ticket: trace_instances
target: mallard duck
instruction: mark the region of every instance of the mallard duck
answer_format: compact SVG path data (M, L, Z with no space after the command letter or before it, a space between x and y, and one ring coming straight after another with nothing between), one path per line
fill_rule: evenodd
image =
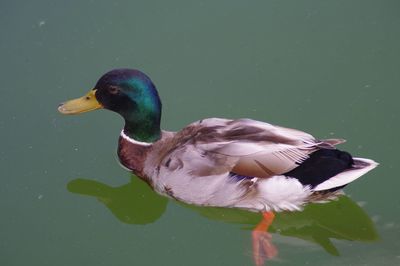
M158 193L186 203L205 206L231 207L261 212L276 211L291 211L300 210L307 202L324 201L337 196L343 187L376 167L377 163L369 159L352 157L349 153L336 149L335 145L342 143L342 139L318 139L304 132L249 119L232 119L210 118L195 122L176 132L160 130L161 103L156 87L148 76L139 70L127 69L115 69L103 75L92 90L83 97L60 104L58 110L64 114L77 114L102 108L116 112L124 118L125 124L119 136L118 149L118 157L122 165L144 180Z

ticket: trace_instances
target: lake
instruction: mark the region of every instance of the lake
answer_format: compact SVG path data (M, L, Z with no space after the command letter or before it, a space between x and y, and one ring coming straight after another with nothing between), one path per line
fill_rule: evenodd
M270 241L279 254L264 265L400 265L400 241L399 152L400 32L400 1L271 1L52 1L3 1L0 5L1 54L0 69L1 146L0 167L1 171L0 208L3 212L0 222L0 264L9 266L30 265L116 265L253 265L251 231L261 219L261 215L240 210L198 207L184 204L156 195L144 183L121 167L116 158L117 141L123 122L116 114L102 110L79 116L62 116L57 111L58 104L64 100L80 96L93 87L100 76L111 69L125 67L140 69L150 76L158 88L163 104L162 128L175 131L194 121L207 117L250 118L306 131L319 138L343 138L348 141L339 147L357 156L375 159L380 166L345 188L346 196L330 203L308 205L303 212L279 213L270 228Z

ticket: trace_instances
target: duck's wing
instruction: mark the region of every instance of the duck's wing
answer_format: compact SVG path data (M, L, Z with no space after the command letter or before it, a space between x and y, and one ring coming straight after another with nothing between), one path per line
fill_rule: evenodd
M196 134L191 140L196 149L202 150L205 154L214 155L215 158L228 157L231 164L231 172L240 175L252 177L268 177L285 173L295 168L310 156L311 153L321 148L329 148L334 149L334 145L343 142L342 140L318 140L309 134L298 130L281 127L258 121L247 119L232 120L218 119L207 119L192 125L197 127Z

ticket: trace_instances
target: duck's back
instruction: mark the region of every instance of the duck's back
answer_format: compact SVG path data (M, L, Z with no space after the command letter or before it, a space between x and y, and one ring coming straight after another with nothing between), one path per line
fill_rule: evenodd
M293 210L297 209L308 200L315 191L330 191L340 188L374 168L377 164L371 160L359 158L353 158L349 153L335 149L334 145L342 140L319 140L308 134L297 130L284 128L261 122L247 119L236 120L220 119L213 118L199 121L168 137L158 143L147 161L147 174L154 184L155 189L159 192L183 201L200 205L207 205L229 207L238 207L256 210Z

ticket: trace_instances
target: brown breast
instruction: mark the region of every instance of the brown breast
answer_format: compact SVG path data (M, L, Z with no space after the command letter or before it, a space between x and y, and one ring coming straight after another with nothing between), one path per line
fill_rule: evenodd
M140 177L144 177L143 170L144 162L149 151L151 147L132 143L121 137L120 136L118 144L118 156L120 161L122 165L133 171L134 174Z

